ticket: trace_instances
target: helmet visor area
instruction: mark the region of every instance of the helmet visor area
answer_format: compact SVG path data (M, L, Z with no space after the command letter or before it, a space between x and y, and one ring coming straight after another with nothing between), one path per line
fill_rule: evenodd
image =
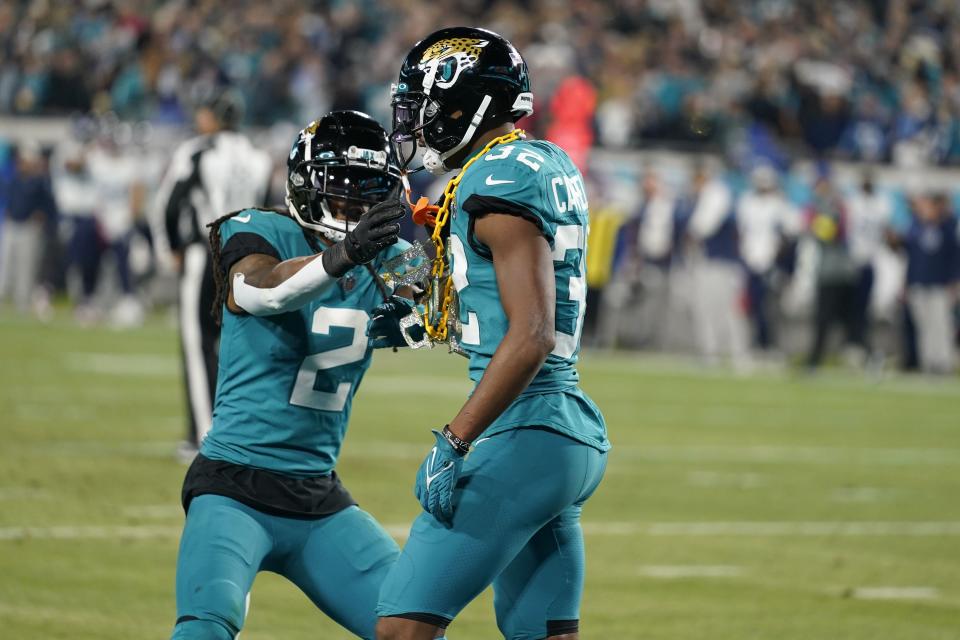
M398 163L402 168L406 168L413 159L417 151L418 143L423 144L422 130L430 125L440 116L440 104L421 92L396 93L391 102L393 113L392 123L393 129L389 139Z
M355 222L372 206L383 201L399 180L398 176L381 170L367 167L338 164L308 163L301 166L299 174L308 178L302 186L297 187L311 204L311 211L315 217L321 212L320 201L325 199L328 210L335 218Z

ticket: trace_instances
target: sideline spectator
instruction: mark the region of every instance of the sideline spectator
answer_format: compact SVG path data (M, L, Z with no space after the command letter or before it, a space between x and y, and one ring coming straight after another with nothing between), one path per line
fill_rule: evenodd
M723 181L710 176L706 168L700 165L695 172L692 183L693 211L687 225L687 235L690 245L694 289L693 304L694 322L701 354L708 363L715 364L725 355L729 355L735 368L744 369L749 365L748 333L740 305L744 282L744 272L739 259L737 231L731 191Z
M636 259L642 291L642 300L637 320L638 324L640 343L648 347L661 348L665 346L666 327L670 302L670 269L673 250L676 201L673 195L663 183L657 173L651 170L645 174L642 185L644 201L637 220Z
M945 196L920 196L913 199L913 218L907 231L899 240L905 250L908 262L907 275L907 300L915 328L920 368L925 372L937 374L948 374L953 372L956 366L955 328L953 310L960 282L960 250L956 217L952 213Z
M854 302L854 315L853 342L871 348L871 334L870 330L871 302L875 277L875 265L884 241L884 232L891 222L892 206L888 196L877 190L873 174L865 173L858 190L849 198L847 207L849 226L848 240L850 253L858 271L857 278L857 290Z
M97 284L101 241L95 214L100 204L97 188L87 165L87 150L84 144L70 142L62 146L55 155L52 165L52 183L56 201L69 237L67 254L66 269L68 273L75 268L79 271L80 293L74 312L75 317L80 324L91 324L96 316L92 303Z
M19 313L27 313L35 299L44 233L55 228L57 213L49 178L46 161L38 147L22 144L17 150L16 172L8 184L4 200L8 203L0 240L0 302L10 297Z
M811 369L821 364L829 332L834 324L841 323L846 327L846 340L857 345L855 300L857 293L858 268L851 255L847 236L849 231L846 211L840 195L828 177L821 175L815 187L814 197L808 212L808 227L819 251L816 270L816 305L813 327L813 339L807 362Z
M779 188L776 171L770 165L761 165L753 170L751 177L751 189L742 195L737 205L736 221L740 236L740 252L747 270L747 285L750 313L754 327L754 342L761 350L768 351L774 349L776 342L776 333L770 318L771 296L776 259L786 241L795 238L799 233L801 225L798 214Z
M134 215L138 205L138 195L142 190L138 164L129 150L132 133L130 125L125 122L109 125L87 156L87 163L97 191L99 203L96 214L105 249L112 255L117 273L120 297L111 310L110 321L116 327L127 328L142 325L143 317L142 305L135 293L129 259L130 241L133 231Z

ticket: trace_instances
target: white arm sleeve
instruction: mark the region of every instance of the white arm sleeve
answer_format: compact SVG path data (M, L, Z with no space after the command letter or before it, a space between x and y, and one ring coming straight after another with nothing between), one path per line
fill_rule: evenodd
M272 288L259 288L247 284L243 273L235 274L232 283L233 299L237 306L254 316L269 316L297 310L338 281L326 272L322 264L322 260L318 257L308 263L292 276L283 282Z

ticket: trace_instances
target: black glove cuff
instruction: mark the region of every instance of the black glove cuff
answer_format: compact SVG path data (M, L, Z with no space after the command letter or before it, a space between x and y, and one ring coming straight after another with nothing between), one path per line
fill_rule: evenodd
M347 240L333 244L322 252L321 259L324 270L333 277L340 278L357 264L351 260L344 244Z
M342 242L345 253L349 260L355 265L364 264L373 258L366 256L360 244L352 233L348 233Z
M466 455L470 450L470 443L458 437L450 430L449 425L445 425L441 433L454 450L461 456Z

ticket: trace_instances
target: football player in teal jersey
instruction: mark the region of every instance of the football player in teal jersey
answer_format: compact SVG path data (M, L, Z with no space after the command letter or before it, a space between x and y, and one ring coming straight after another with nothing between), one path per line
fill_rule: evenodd
M577 639L585 564L580 511L603 477L609 445L602 413L578 386L577 362L585 307L585 253L589 213L581 175L563 150L547 141L527 141L513 123L533 110L526 63L514 47L498 34L475 28L450 28L435 32L416 45L404 60L393 96L395 150L402 165L408 164L416 142L423 150L424 167L436 175L458 169L438 210L425 215L432 224L437 255L422 323L431 342L444 342L469 356L469 373L476 387L457 415L435 433L435 443L418 471L414 490L424 510L414 522L401 556L384 581L378 606L377 637L382 640L426 640L448 624L481 591L492 583L497 624L508 640Z
M370 313L388 294L374 269L384 260L402 251L397 221L404 213L398 190L399 169L389 162L386 131L366 114L349 111L331 113L301 130L288 159L287 213L251 208L225 216L212 225L211 240L218 294L215 312L223 318L213 425L185 479L182 499L187 515L179 551L176 582L177 619L173 639L234 639L244 624L248 592L258 571L271 571L287 577L332 619L362 638L373 638L379 585L399 552L394 541L372 517L358 507L333 471L349 420L353 396L371 360L372 342L366 335Z

